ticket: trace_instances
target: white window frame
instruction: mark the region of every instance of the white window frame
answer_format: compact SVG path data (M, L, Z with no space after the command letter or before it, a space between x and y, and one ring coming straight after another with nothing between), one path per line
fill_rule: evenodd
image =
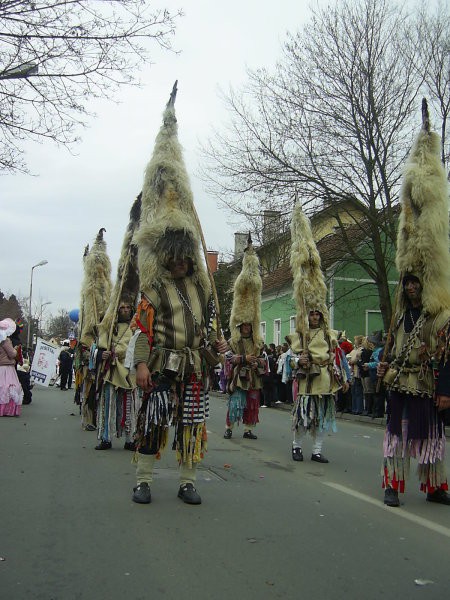
M369 329L369 315L372 314L377 314L382 315L381 310L377 309L366 309L365 313L365 326L366 334L364 335L368 336L370 334Z
M281 319L274 319L273 331L274 335L273 334L274 343L276 346L281 345Z
M260 321L260 330L261 336L265 344L266 342L266 336L267 328L266 321L262 321L261 323Z
M294 315L295 316L290 316L289 323L289 333L291 334L295 332L296 324L296 316Z

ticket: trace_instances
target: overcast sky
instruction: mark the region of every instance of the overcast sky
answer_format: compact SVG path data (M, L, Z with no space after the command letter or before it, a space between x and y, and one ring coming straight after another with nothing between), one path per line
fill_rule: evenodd
M97 118L92 120L89 129L80 131L83 140L70 153L49 143L27 146L28 167L38 176L10 175L0 177L0 188L2 219L2 240L0 290L8 296L13 293L20 297L29 297L31 267L44 259L49 263L33 270L33 311L37 313L42 303L52 302L44 308L44 319L62 309L70 310L79 306L83 249L88 242L91 246L98 230L103 226L114 277L131 204L142 186L144 169L151 156L155 137L161 124L161 116L175 79L179 81L176 105L180 139L208 249L226 252L233 249L235 227L229 224L229 216L217 208L215 200L206 194L203 183L197 179L200 142L208 139L213 125L219 125L228 118L217 91L244 83L246 69L274 65L279 55L287 31L294 31L309 18L309 2L302 0L229 0L222 2L211 0L161 0L153 4L173 9L182 8L185 14L179 21L173 47L181 51L179 55L154 49L154 64L146 67L141 76L144 86L140 89L123 88L117 98L119 105L103 102L98 104Z

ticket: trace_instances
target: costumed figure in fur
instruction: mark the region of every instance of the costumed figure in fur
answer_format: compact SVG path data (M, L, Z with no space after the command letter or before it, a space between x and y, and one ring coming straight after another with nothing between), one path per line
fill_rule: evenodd
M83 386L84 374L84 369L85 363L88 363L89 351L88 347L83 349L83 345L81 343L81 335L83 326L84 304L84 295L83 291L84 285L86 279L85 260L89 252L89 244L87 244L84 249L82 260L83 260L83 280L80 293L80 301L79 316L77 330L77 342L74 349L74 355L73 366L75 377L75 390L74 403L80 407L80 415L81 413L81 398Z
M226 354L225 368L227 377L227 390L229 394L226 427L224 435L225 439L231 439L234 425L242 420L244 427L243 437L249 439L258 439L253 431L259 421L260 398L262 386L262 376L267 370L267 358L262 355L263 341L259 334L261 314L261 297L262 283L259 266L259 259L254 249L249 235L247 248L244 253L241 272L235 281L232 307L229 326L231 334L231 338L228 343L230 349Z
M98 444L95 450L109 450L112 446L112 437L125 437L124 450L135 450L134 435L139 399L139 395L136 390L135 375L130 372L125 363L126 353L133 334L131 322L136 308L139 290L139 281L137 267L137 249L133 240L139 225L141 206L141 193L131 206L129 222L125 234L119 260L116 280L105 315L99 326L99 337L94 357L96 372L98 406L97 415Z
M389 337L392 346L388 356L383 358L378 367L378 373L389 390L388 405L389 418L384 440L383 486L385 490L384 503L393 507L400 506L399 493L404 492L412 457L418 459L418 474L420 486L428 501L450 505L444 462L445 450L444 411L450 407L449 327L450 321L450 269L448 209L448 185L445 170L440 159L440 140L438 135L430 130L427 102L422 100L422 128L413 146L405 167L401 195L401 207L397 243L396 265L401 278L397 296L397 304Z
M294 435L292 450L293 461L303 462L303 442L307 431L311 434L313 441L311 460L322 463L330 462L321 452L326 431L336 431L335 404L334 394L343 386L348 387L347 376L342 357L336 362L337 332L330 329L328 309L326 303L326 286L321 268L321 260L313 237L309 220L298 204L294 207L291 224L291 238L292 242L290 264L293 276L293 294L296 306L296 332L286 337L292 354L289 360L289 367L294 370L293 389L294 404L292 414L292 428Z
M180 469L180 485L177 496L189 504L201 504L201 499L195 487L196 469L206 449L207 440L206 421L209 414L209 364L220 362L212 348L222 353L227 347L226 342L217 340L214 304L211 297L211 285L200 249L201 232L179 141L174 106L177 89L175 84L163 115L163 124L156 138L153 155L146 169L142 193L142 209L139 229L135 237L137 247L141 297L138 307L136 321L140 331L135 343L134 358L137 385L144 391L142 406L138 416L136 439L137 451L135 456L137 483L132 498L136 503L149 503L151 499L150 487L155 459L159 458L169 439L169 430L173 431L172 446L176 453Z
M75 401L78 396L81 407L81 418L82 426L85 430L92 431L96 430L96 377L94 356L98 341L98 327L106 312L111 295L112 284L111 279L111 264L107 252L107 247L103 235L106 230L101 227L91 248L83 258L84 272L84 278L81 291L79 338L75 357L76 373L76 384Z

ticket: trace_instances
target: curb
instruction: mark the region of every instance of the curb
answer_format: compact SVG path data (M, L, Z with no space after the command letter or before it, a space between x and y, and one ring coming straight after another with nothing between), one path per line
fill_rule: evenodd
M386 428L386 417L380 418L372 418L368 416L358 415L354 415L350 413L337 412L335 417L339 420L356 422L362 424L376 426L382 428ZM266 408L270 410L281 410L287 412L292 410L292 404L282 403L274 406ZM216 391L210 392L210 394L219 397L226 397L227 395ZM446 434L446 438L450 439L450 428L447 428Z

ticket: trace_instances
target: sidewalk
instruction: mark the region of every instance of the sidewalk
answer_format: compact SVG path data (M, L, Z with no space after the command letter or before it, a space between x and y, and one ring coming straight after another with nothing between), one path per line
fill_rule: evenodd
M349 421L376 426L383 428L386 426L386 416L382 418L371 418L370 416L356 415L350 414L352 413L337 412L336 416L338 420ZM273 406L264 408L263 410L281 410L289 412L292 410L292 404L281 403ZM227 395L217 391L209 392L220 397L226 398ZM446 427L446 438L450 439L450 427Z
M370 424L371 425L376 425L384 428L386 425L386 417L380 418L372 418L369 416L358 415L354 415L350 413L341 412L337 412L336 415L337 419L347 421L353 421ZM292 411L292 404L280 403L270 408L275 409L279 409L287 411Z
M380 427L385 429L386 423L386 416L382 418L371 418L370 416L356 415L350 414L352 413L337 412L335 417L339 420L348 421L352 421ZM278 409L286 411L291 411L292 407L292 404L282 403L270 408L274 409ZM446 427L446 438L450 440L450 427Z

